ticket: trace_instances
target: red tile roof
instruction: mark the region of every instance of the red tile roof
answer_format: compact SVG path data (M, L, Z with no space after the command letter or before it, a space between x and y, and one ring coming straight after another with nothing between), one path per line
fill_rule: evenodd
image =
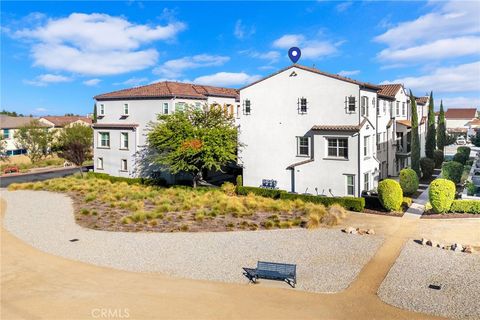
M265 77L258 80L239 89L241 90L251 86L267 79L285 71L294 67L307 71L309 71L321 75L339 80L356 84L360 86L376 90L380 90L379 86L366 82L362 82L335 74L324 72L315 68L305 66L297 64L293 64Z
M416 103L420 105L424 105L428 102L429 96L424 96L422 97L416 97Z
M381 89L378 93L379 96L390 98L395 98L395 97L397 93L403 86L400 84L388 84L384 85L379 85L379 86Z
M120 90L95 96L94 99L98 100L121 99L136 99L159 98L174 98L172 97L201 99L206 100L208 96L239 98L238 90L234 89L200 85L178 82L164 81L143 86Z
M314 125L311 129L311 130L322 131L358 131L360 130L360 126L356 125Z
M480 126L480 119L476 119L478 118L471 120L473 121L468 122L468 125L473 126Z
M87 117L77 116L46 116L41 118L44 119L54 124L55 127L63 127L79 120L89 124L92 124L92 119Z
M396 120L397 124L403 125L407 127L407 128L411 128L411 121L409 120Z
M449 108L445 113L445 118L450 119L470 119L468 120L475 118L477 113L477 109L475 108Z

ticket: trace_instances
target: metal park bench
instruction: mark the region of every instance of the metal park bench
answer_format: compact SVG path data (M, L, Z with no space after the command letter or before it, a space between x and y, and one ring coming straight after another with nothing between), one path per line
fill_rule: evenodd
M284 281L288 283L291 287L295 288L296 282L296 264L289 264L269 262L257 261L257 268L243 268L244 274L251 282L255 283L259 279L264 279Z

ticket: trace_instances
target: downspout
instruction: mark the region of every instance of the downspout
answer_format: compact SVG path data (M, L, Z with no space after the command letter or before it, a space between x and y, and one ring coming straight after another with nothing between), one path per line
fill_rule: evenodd
M361 149L360 145L361 141L361 133L360 135L361 130L359 128L358 137L358 141L357 145L358 149L358 154L357 158L358 164L358 195L360 198L361 194L361 152L360 154ZM360 122L361 116L361 86L359 86L359 100L358 98L359 105L359 109L358 107L359 113L358 111L359 115L358 123L360 126L361 120Z

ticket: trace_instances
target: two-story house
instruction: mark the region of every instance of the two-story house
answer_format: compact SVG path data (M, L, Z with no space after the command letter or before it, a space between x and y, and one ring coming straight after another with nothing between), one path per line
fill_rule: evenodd
M39 118L29 117L16 117L4 115L0 115L0 127L2 139L5 146L5 152L7 156L13 156L25 154L28 152L24 147L19 144L16 138L16 135L19 128L29 125L34 121L39 121ZM47 130L49 127L49 125L40 122L36 125L43 127Z
M238 120L239 128L239 140L246 146L239 154L239 163L243 168L243 180L245 185L259 187L267 180L275 181L278 188L292 192L307 193L331 196L360 195L362 190L370 190L376 187L379 179L379 162L377 158L376 121L377 92L381 88L375 85L323 72L319 70L295 64L240 89L241 116Z
M233 115L239 114L238 91L233 89L165 81L144 86L116 91L95 96L97 111L97 123L93 124L94 132L94 171L103 172L114 176L133 177L143 176L159 169L144 160L146 140L150 124L156 121L159 114L168 114L183 110L187 107L204 108L204 106L219 107ZM164 174L167 181L172 182L174 177Z

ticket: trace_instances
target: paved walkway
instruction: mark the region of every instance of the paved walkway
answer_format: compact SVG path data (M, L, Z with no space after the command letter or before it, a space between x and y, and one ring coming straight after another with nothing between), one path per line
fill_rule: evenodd
M418 198L414 199L413 200L412 204L403 216L403 218L408 219L420 219L420 218L425 210L425 206L426 204L429 200L429 189L428 185L424 184L419 184L419 187L426 187L426 189L420 194ZM433 176L434 178L438 178L440 171L436 169L435 168L435 173Z

